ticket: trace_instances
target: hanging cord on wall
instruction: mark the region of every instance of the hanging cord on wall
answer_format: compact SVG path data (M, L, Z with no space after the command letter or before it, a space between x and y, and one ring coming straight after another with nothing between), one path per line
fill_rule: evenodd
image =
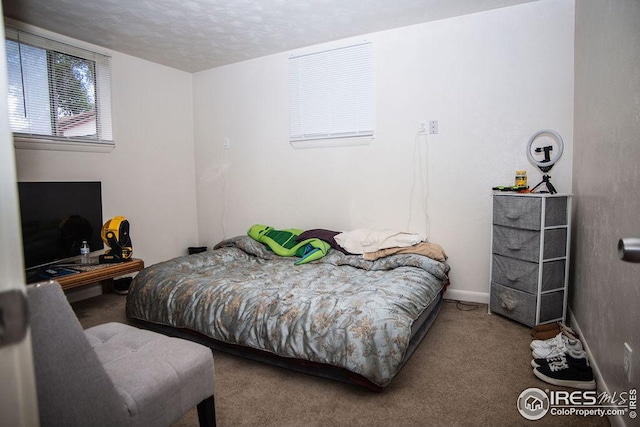
M423 207L425 234L425 239L429 239L430 230L430 226L428 212L429 184L429 149L428 140L425 131L424 137L425 141L424 148L424 154L425 156L424 163L420 157L420 164L425 166L420 168L420 175L423 191L423 202L422 207Z
M221 224L222 231L223 237L222 235L222 240L226 240L226 225L227 199L227 183L225 167L225 152L226 148L222 148L221 166L222 188L222 197L223 201L222 205Z
M416 183L416 170L418 171L420 186L419 191L422 196L421 201L424 217L424 236L428 241L429 231L429 220L427 208L429 193L428 170L428 142L426 129L422 128L416 132L414 139L413 168L412 183L410 193L409 215L407 223L407 230L410 230L414 202ZM424 161L420 144L424 140ZM424 139L419 137L424 135Z

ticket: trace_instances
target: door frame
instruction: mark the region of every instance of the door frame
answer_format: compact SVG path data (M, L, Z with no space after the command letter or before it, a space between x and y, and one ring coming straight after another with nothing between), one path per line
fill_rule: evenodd
M8 92L6 58L4 38L4 21L0 19L0 29L3 41L0 46L0 221L0 292L19 290L25 292L24 262L22 252L22 239L20 230L19 209L14 146L12 134L10 130L7 97ZM39 421L30 331L21 342L0 347L0 413L2 417L1 424L9 426L30 427L39 425Z

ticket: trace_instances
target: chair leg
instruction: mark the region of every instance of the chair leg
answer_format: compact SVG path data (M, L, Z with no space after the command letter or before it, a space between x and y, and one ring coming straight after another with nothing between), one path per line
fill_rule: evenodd
M214 397L213 395L208 398L202 401L197 405L197 409L199 422L200 427L215 427L216 425L215 408Z

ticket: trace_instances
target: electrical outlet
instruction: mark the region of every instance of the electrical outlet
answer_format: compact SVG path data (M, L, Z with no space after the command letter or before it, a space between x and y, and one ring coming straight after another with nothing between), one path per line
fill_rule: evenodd
M437 120L433 120L429 122L429 133L432 134L438 134L438 122Z
M228 137L225 137L223 143L223 147L226 151L227 150L230 148L230 141Z
M626 377L628 382L631 383L632 379L632 370L631 372L632 364L632 350L629 344L625 342L624 345L624 353L623 366Z
M427 120L422 120L418 121L418 131L416 131L420 134L426 134L427 132Z

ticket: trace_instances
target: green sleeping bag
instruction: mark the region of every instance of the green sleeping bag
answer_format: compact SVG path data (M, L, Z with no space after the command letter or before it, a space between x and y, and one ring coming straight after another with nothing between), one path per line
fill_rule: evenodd
M295 256L300 258L294 265L298 265L317 260L325 256L330 248L328 243L316 238L306 239L297 243L296 238L304 231L297 229L276 230L272 227L259 224L254 224L248 231L248 235L255 240L264 244L277 255L285 257L290 257Z

